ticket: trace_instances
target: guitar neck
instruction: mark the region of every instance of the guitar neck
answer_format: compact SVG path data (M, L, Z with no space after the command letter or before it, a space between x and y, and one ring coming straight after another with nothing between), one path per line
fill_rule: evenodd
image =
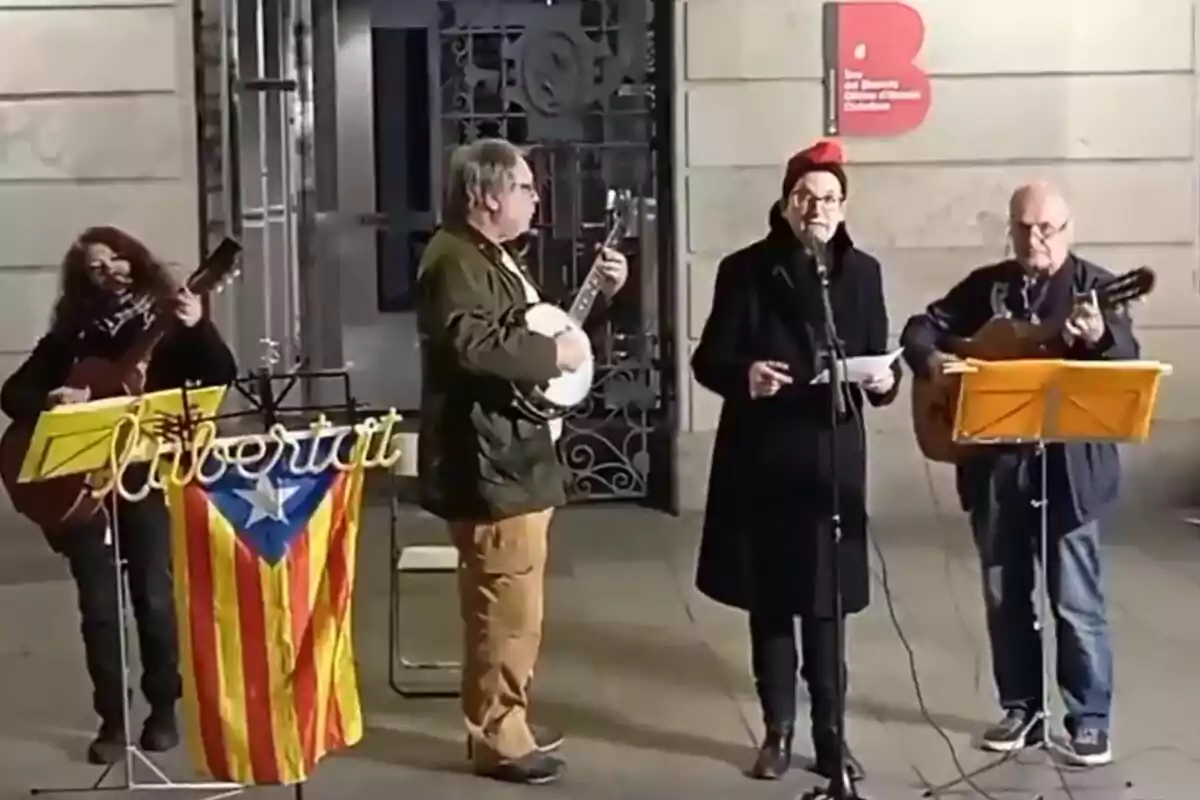
M580 289L567 312L571 320L581 325L589 314L596 300L601 293L604 280L599 271L600 257L604 250L614 247L623 234L625 227L624 215L618 214L613 224L606 235L596 259L593 263Z
M582 325L583 321L588 317L595 302L602 290L603 279L598 270L597 265L593 265L585 279L583 285L575 297L567 313L571 320L578 324Z
M1156 274L1149 267L1140 267L1116 277L1096 289L1095 294L1097 303L1102 310L1112 310L1145 296L1152 292L1156 285Z
M131 370L149 360L154 349L175 320L173 315L159 312L155 320L149 328L137 337L132 345L119 362L125 370Z
M138 336L119 362L124 369L130 370L149 361L155 347L177 322L174 314L159 307L156 311L156 317L152 325ZM197 294L205 294L210 287L210 282L204 278L198 279L192 278L185 284L188 291Z
M236 259L242 248L236 240L226 237L205 259L201 266L187 278L183 285L192 295L203 296L218 288L232 276L237 274ZM156 316L150 327L137 336L131 346L116 363L125 371L132 371L147 364L155 347L177 322L177 318L171 309L162 307L169 296L162 296L154 302Z

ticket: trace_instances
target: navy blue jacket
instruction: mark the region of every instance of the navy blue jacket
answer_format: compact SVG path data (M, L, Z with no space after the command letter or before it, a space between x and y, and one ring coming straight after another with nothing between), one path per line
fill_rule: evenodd
M925 375L930 356L947 336L970 337L995 316L1006 313L1026 320L1033 311L1042 321L1063 320L1071 310L1075 295L1085 293L1114 279L1109 271L1072 254L1059 270L1041 286L1030 286L1020 265L1012 260L975 269L942 298L930 304L923 313L910 317L899 339L907 362L916 374ZM1048 445L1048 478L1052 526L1068 530L1102 516L1119 495L1120 463L1117 445L1105 442L1085 442ZM1102 359L1138 359L1141 352L1128 315L1123 309L1105 309L1106 334L1094 345L1076 341L1065 356L1073 360ZM987 489L1000 448L984 448L956 467L956 483L963 510L970 511L975 498Z

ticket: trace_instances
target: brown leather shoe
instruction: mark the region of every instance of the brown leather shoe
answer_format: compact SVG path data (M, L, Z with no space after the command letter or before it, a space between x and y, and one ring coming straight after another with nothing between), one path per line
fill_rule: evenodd
M564 742L564 734L558 729L531 724L530 729L538 752L548 754L557 751ZM473 740L468 736L466 742L466 754L468 760L473 760L474 754Z
M503 782L530 785L543 785L555 782L561 775L566 766L562 760L538 751L534 751L519 759L494 765L475 765L475 774Z
M546 753L551 753L559 749L563 743L564 736L561 730L544 726L535 725L531 725L530 729L539 752Z

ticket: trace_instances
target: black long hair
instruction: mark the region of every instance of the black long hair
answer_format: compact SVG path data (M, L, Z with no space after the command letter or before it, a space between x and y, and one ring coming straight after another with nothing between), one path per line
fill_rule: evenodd
M162 299L173 293L174 287L171 275L165 264L154 255L145 244L130 234L114 226L94 226L83 231L74 241L63 258L60 271L60 294L52 311L52 326L75 328L87 323L105 304L105 293L94 285L87 273L89 267L88 246L99 244L107 246L120 258L129 262L131 275L131 292Z

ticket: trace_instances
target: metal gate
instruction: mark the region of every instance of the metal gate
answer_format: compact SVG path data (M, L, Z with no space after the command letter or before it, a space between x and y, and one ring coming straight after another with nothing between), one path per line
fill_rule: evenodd
M670 331L674 297L669 161L669 64L659 65L657 53L670 54L670 5L649 0L442 0L436 3L436 30L432 30L430 133L435 154L482 136L500 136L533 148L531 157L544 197L529 248L530 263L547 293L566 301L582 283L604 234L609 190L632 192L638 213L622 249L630 260L630 278L602 331L593 337L598 361L596 386L588 402L568 419L560 450L572 474L572 499L647 499L659 506L673 506L674 350ZM340 310L337 258L319 258L314 122L323 102L336 104L336 80L315 79L335 96L314 95L313 26L342 6L331 0L201 0L198 84L203 94L201 172L210 197L206 210L210 240L234 234L246 244L245 273L222 312L235 329L240 357L288 366L302 359L317 367L340 367ZM321 216L336 216L337 209L322 199Z
M321 329L323 307L310 301L325 291L312 254L314 245L313 82L311 62L312 0L203 0L197 31L197 85L201 128L199 170L205 193L204 228L209 248L226 235L239 239L244 247L240 279L214 310L232 335L239 358L245 367L286 371L323 361L317 331Z
M660 435L670 430L671 353L664 333L672 264L662 262L658 245L660 227L657 147L670 146L662 130L654 0L619 0L472 2L460 0L439 3L441 140L446 158L456 145L484 136L499 136L531 148L531 161L541 186L542 202L528 248L529 263L548 295L566 301L581 286L606 231L606 198L610 190L632 192L638 213L622 249L630 260L630 281L616 301L604 330L593 338L597 359L597 382L588 402L569 417L559 447L572 475L573 499L645 498L654 493L654 472L671 468L656 451Z

